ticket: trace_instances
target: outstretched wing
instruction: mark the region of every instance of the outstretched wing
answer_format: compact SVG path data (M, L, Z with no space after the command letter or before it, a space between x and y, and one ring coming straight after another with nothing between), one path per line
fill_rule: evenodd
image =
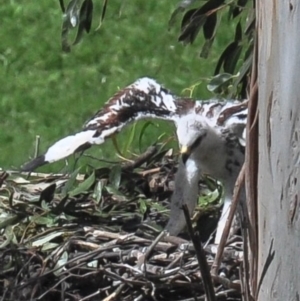
M149 78L141 78L129 86L119 91L112 97L108 101L101 110L100 110L86 123L81 131L73 135L68 136L58 141L49 148L46 153L34 159L26 164L22 167L22 171L31 171L42 165L58 161L75 153L86 149L95 144L102 144L108 138L114 134L118 133L124 127L133 121L145 118L154 118L175 121L178 117L180 112L184 111L183 107L187 109L194 106L195 103L189 99L181 101L168 90L164 88L154 80Z

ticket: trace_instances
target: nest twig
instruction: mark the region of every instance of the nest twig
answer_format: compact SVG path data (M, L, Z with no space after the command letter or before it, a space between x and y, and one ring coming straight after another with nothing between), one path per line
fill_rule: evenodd
M120 168L120 175L115 175L120 181L114 181L114 187L109 181L112 177L108 168L94 172L95 176L87 175L77 176L32 174L28 180L20 174L12 173L4 173L0 175L0 215L4 217L0 223L0 300L125 300L205 300L208 289L211 300L241 300L241 290L239 276L239 269L244 257L240 237L230 241L225 247L220 268L211 278L209 271L215 259L216 249L214 245L207 245L204 250L200 249L200 239L189 222L189 231L192 235L193 244L189 242L189 235L178 238L167 236L163 230L168 220L169 198L172 192L176 160L171 157L157 154L153 148L134 161ZM202 262L206 262L207 266L204 273ZM206 218L212 214L211 210L207 210ZM201 228L201 235L207 230ZM153 161L153 153L158 158ZM201 219L206 217L201 213Z

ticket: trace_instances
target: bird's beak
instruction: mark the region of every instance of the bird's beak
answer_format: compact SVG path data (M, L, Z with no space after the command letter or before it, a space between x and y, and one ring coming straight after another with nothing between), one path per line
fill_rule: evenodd
M186 164L186 162L188 159L191 153L190 148L186 147L188 146L183 146L180 151L183 163Z

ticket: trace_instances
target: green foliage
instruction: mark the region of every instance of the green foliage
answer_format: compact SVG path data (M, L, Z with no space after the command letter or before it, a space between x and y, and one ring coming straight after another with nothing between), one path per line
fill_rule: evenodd
M176 8L176 4L166 1L154 1L134 0L125 2L110 0L102 26L97 30L99 19L94 18L89 35L84 37L84 41L73 48L71 53L65 54L61 52L61 22L62 14L58 1L41 0L37 2L23 2L11 0L4 3L0 8L1 25L0 62L0 139L1 147L0 168L16 168L33 156L36 134L41 136L40 153L54 142L64 136L79 130L84 122L96 111L120 88L143 76L153 77L175 92L179 94L188 86L202 78L206 78L195 90L193 96L201 99L212 97L206 88L207 81L213 74L219 52L230 42L236 26L235 22L223 20L223 28L220 28L214 42L209 60L199 59L199 49L205 40L199 36L192 46L186 47L177 42L180 23L168 30L168 21L172 11ZM158 121L158 127L145 127L142 121L135 129L135 133L143 132L143 143L145 147L153 143L162 132L172 133L173 127ZM139 152L139 133L132 139L130 128L117 137L122 150L128 150L127 142L132 141L131 151ZM107 141L103 146L94 148L90 153L99 158L116 159L111 141ZM45 167L46 171L58 171L64 162ZM101 1L94 1L94 9L101 17L102 5ZM97 164L88 159L80 159L80 165L86 163Z
M80 194L83 193L87 192L94 183L95 181L95 173L93 172L87 179L78 185L75 189L70 192L70 196L75 196Z
M182 19L181 26L181 33L178 40L188 44L193 44L201 29L203 30L203 35L205 39L205 43L203 44L200 56L207 58L215 39L217 33L224 25L224 21L220 22L225 11L226 16L236 24L235 31L230 43L220 52L220 56L216 65L214 74L217 76L220 75L221 70L235 78L233 82L227 81L228 89L223 82L216 94L223 95L230 98L238 96L244 98L247 96L247 87L251 68L255 31L255 17L254 2L250 0L232 0L228 1L222 0L210 0L198 3L194 0L184 0L179 2L178 6L172 14L170 21L172 24L179 12L183 12L188 8ZM195 1L197 6L191 8Z

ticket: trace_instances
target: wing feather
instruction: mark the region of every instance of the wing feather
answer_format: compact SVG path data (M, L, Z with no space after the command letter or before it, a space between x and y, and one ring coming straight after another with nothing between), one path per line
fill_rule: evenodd
M108 101L90 120L86 122L81 132L66 137L56 142L42 155L25 164L22 168L23 171L31 171L45 164L55 162L65 158L79 151L85 150L94 144L102 144L106 139L119 132L129 123L140 119L149 118L163 119L173 121L178 117L178 98L168 90L164 88L154 80L149 78L141 78L129 86L119 91L112 97Z
M89 120L85 123L81 131L73 135L68 136L56 142L42 155L25 164L22 168L23 171L31 171L45 164L55 162L65 158L77 152L82 151L95 144L100 144L104 143L106 139L119 132L131 122L147 118L151 118L168 120L177 123L180 118L192 112L199 114L210 120L213 126L220 127L231 128L240 137L240 131L245 129L247 114L247 107L246 103L234 102L205 101L194 101L189 98L179 98L171 92L152 79L145 77L136 81L132 84L119 91L107 101L103 107Z

